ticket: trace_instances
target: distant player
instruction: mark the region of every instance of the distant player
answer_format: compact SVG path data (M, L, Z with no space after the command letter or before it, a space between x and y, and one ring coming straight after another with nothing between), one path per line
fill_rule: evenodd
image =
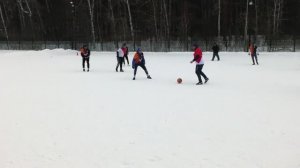
M124 55L124 62L123 60L125 66L125 58L129 67L129 60L128 56L129 52L128 47L127 48L126 44L125 42L122 46L122 48Z
M257 65L259 65L257 56L258 54L257 50L257 46L254 44L250 44L249 51L249 55L251 56L253 64L251 65L255 65L255 61Z
M89 72L90 64L89 62L90 58L90 51L87 46L88 45L84 45L80 50L82 58L82 61L83 71L85 71L85 61L87 64L87 72Z
M207 83L209 79L202 71L204 65L204 61L202 55L202 50L197 46L199 45L195 44L193 46L194 54L194 58L190 63L196 62L194 63L196 63L196 67L195 71L197 75L199 82L195 85L202 85L203 83L201 77L202 75L205 80L204 84L205 83Z
M141 49L139 47L133 58L132 65L133 70L134 68L134 75L133 80L137 79L136 78L137 69L139 66L144 70L146 74L148 79L152 79L148 72L146 67L145 64L145 60L144 55Z
M218 47L217 43L214 43L213 48L212 46L213 54L212 60L213 62L216 56L219 62L220 61L219 52L219 45Z
M119 48L116 53L117 57L117 61L116 72L118 72L118 68L120 65L120 72L124 72L122 66L124 59L124 53L122 49L120 48Z

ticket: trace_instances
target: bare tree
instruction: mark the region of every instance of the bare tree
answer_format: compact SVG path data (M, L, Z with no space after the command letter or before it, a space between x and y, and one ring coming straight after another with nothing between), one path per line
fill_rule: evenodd
M94 19L94 0L87 0L89 11L90 18L91 30L92 39L93 47L95 47L95 34Z
M23 30L25 26L25 22L24 13L22 11L20 6L18 4L18 12L20 21L21 31Z
M37 13L40 23L43 34L46 34L46 31L44 26L43 19L42 19L40 11L37 9L36 8Z
M28 14L31 18L32 16L32 12L30 6L28 2L28 0L25 0L26 6L28 10Z
M22 13L21 16L22 14L22 18L24 22L25 25L25 21L23 13L28 14L30 21L30 23L32 31L32 41L33 39L33 35L34 37L33 33L34 35L33 24L32 15L32 11L29 4L27 0L23 0L25 1L26 8L27 8L26 10L23 6L23 1L21 0L17 0L19 7Z
M97 22L97 27L98 39L101 43L101 50L103 50L103 40L101 28L100 22L102 21L100 21L102 17L102 0L99 0L95 2L99 3L97 5L96 20L97 20L96 24Z
M5 20L6 18L6 25L8 25L10 20L9 21L9 16L7 12L7 7L5 6L7 6L3 1L3 11L6 17Z
M0 12L1 18L5 33L7 41L7 46L9 50L9 39L7 29L7 27L3 16L2 7L0 4Z
M170 26L168 14L167 8L165 0L162 0L164 13L165 17L166 31L167 45L168 52L170 49Z
M129 0L126 0L127 7L129 19L131 33L131 37L133 41L134 51L135 49L136 46L135 45L135 37L133 24L132 19L131 10Z
M19 6L22 11L23 12L29 15L30 17L32 14L27 0L25 0L27 8L27 10L24 9L23 5L23 1L21 0L17 0L17 2Z
M20 22L21 26L21 30L23 30L24 29L26 24L25 19L24 13L28 14L29 12L25 10L24 9L22 3L22 1L21 0L17 0L19 13L20 17L19 15L20 19L21 23Z
M255 38L257 38L258 30L258 1L256 1L255 4Z
M1 0L2 15L10 42L20 40L30 40L35 41L44 39L54 41L62 40L67 41L71 41L76 45L75 41L82 42L90 41L94 43L98 41L105 42L115 42L116 46L118 45L118 40L126 41L149 40L150 38L151 47L156 47L156 50L170 50L171 40L181 39L182 47L187 49L190 42L190 36L194 40L204 39L208 42L219 36L231 36L227 40L240 40L241 34L246 46L253 35L261 35L266 36L266 39L271 40L276 37L280 38L279 34L293 35L298 36L300 27L298 23L298 12L299 0L200 0L196 1L188 0L148 0L144 1L138 0L69 0L65 1L55 0ZM0 15L0 25L5 42L5 30ZM74 1L75 7L66 7L70 3ZM152 45L152 38L154 40L156 45ZM69 31L72 26L74 31ZM87 25L89 29L85 29Z
M283 4L284 1L282 0L274 0L273 18L273 35L277 35L281 21L282 14Z
M109 8L110 8L111 20L113 33L112 37L113 35L113 39L115 42L115 47L118 47L118 43L116 37L116 28L115 19L113 7L112 5L112 1L110 0L108 0Z
M278 0L274 0L274 4L273 15L273 35L277 34L276 33L276 29L277 25L276 27L277 16L277 12L278 6L277 8L278 2Z
M221 0L218 0L218 37L222 36L221 35Z
M155 35L155 39L157 42L158 38L158 32L157 21L157 17L156 6L154 0L151 0L153 9L153 17L154 21Z
M45 0L47 11L49 14L50 12L50 10L48 0Z
M249 0L247 0L246 3L246 7L245 20L244 35L245 46L246 48L245 47L246 51L245 49L246 52L248 48L247 42L248 28L248 22L249 8Z
M186 48L184 48L188 51L189 50L188 35L190 20L189 22L188 10L187 3L189 2L185 1L182 3L184 3L183 10L183 22L184 36Z

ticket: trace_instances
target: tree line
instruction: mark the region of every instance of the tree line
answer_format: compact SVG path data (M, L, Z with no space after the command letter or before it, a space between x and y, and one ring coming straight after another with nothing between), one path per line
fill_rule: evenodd
M300 14L299 10L300 4L300 0L0 0L0 41L61 41L98 42L113 42L117 45L121 41L130 41L135 42L143 40L163 41L170 45L171 40L184 41L202 39L209 39L217 37L221 38L234 36L250 40L251 36L262 35L268 38L279 38L285 35L291 35L295 36L299 35L300 26L299 22L300 18Z

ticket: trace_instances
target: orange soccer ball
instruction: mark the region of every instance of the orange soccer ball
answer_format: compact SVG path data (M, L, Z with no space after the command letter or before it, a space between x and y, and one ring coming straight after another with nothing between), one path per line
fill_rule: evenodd
M180 78L178 78L177 81L178 84L181 84L182 83L182 79Z

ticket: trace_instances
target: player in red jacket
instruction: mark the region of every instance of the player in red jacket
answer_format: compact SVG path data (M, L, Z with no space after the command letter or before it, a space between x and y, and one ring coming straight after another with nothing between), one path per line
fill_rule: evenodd
M195 71L197 75L199 82L195 85L202 85L203 83L201 77L202 75L205 80L204 84L205 83L207 83L209 79L202 71L204 65L204 61L202 55L202 50L197 46L199 45L195 44L193 45L194 55L194 59L189 63L191 63L195 62L196 64L196 69Z
M123 62L125 66L125 58L129 67L129 58L128 60L129 51L127 46L125 42L122 46L122 49L124 54L124 58Z

